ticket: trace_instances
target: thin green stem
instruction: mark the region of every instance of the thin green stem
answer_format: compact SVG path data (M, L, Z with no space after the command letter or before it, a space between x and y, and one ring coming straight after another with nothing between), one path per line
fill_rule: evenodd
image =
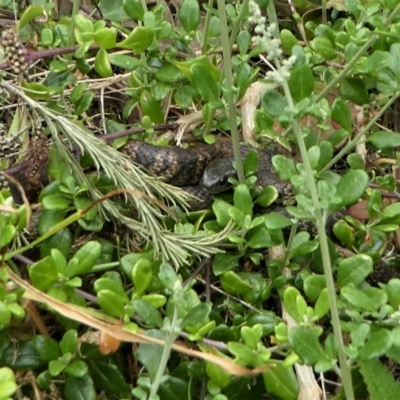
M79 12L79 10L81 2L80 0L73 0L73 5L71 15L71 23L69 29L69 37L72 44L74 41L74 37L75 21L75 17Z
M205 54L207 49L208 39L208 34L209 26L211 18L211 12L210 10L212 9L214 1L213 0L209 0L208 3L208 7L205 21L204 28L204 32L202 45L201 50L201 54Z
M273 1L270 1L267 7L267 12L268 20L270 24L275 24L275 28L273 32L274 37L275 39L279 39L279 29L278 20L276 12L276 9Z
M239 14L237 20L236 20L232 30L230 39L229 44L230 49L232 49L237 37L239 31L243 26L242 21L243 23L244 16L248 9L248 6L249 0L244 0L241 6L241 9Z
M351 374L344 348L344 344L340 324L340 320L338 311L335 286L333 276L328 244L327 237L325 229L326 217L321 211L317 189L311 165L308 157L307 150L298 120L293 120L292 125L296 138L302 158L303 163L308 180L308 184L312 200L315 207L315 217L323 263L331 315L331 321L335 335L339 361L341 372L342 383L346 396L346 400L354 400L354 395ZM294 110L294 105L287 82L283 82L283 87L286 98L288 102L288 106L289 110Z
M321 4L322 10L322 23L325 24L326 24L327 20L327 13L326 0L322 0Z
M381 117L386 111L396 100L400 96L400 92L396 92L394 95L379 111L369 122L354 138L354 139L347 143L339 153L326 165L321 169L320 174L328 170L338 161L354 147L359 141L372 127Z
M245 179L242 162L241 161L240 146L239 133L238 133L236 117L237 118L234 91L231 58L231 49L229 41L228 28L226 15L225 2L224 0L218 0L218 10L221 26L221 39L223 55L223 70L225 81L225 87L224 96L228 106L228 116L230 124L233 152L236 163L238 179L240 183L244 183Z
M168 362L173 345L178 336L176 332L179 332L178 315L179 313L177 304L174 306L174 312L169 331L165 338L164 346L163 351L157 372L156 376L152 385L149 398L151 399L156 398L157 393L163 376L164 376L166 367Z

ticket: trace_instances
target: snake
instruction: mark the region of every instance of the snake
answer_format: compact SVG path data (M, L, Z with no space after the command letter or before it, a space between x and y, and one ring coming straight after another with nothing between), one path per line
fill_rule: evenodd
M189 192L198 196L202 192L206 194L217 194L232 188L228 178L236 176L231 138L218 137L214 144L197 143L195 147L184 148L173 146L161 147L138 141L130 141L120 149L134 162L163 181L172 185L185 188ZM283 193L287 185L281 181L272 164L272 157L274 153L270 150L258 148L241 144L240 149L240 154L243 160L252 149L258 153L258 164L256 174L258 187L275 186L279 193Z
M199 143L185 148L174 146L158 146L140 141L129 140L119 150L128 156L130 160L152 175L157 177L165 182L182 188L200 199L201 203L195 205L193 209L207 208L211 205L213 195L223 192L231 188L229 178L236 176L231 138L217 136L214 144ZM17 180L22 183L30 201L33 201L32 195L38 195L40 188L47 184L46 171L47 157L45 152L39 150L43 145L37 139L35 145L28 153L28 168L22 169L11 169L7 171ZM252 149L258 153L258 165L255 175L257 179L256 183L257 187L275 186L281 196L286 192L287 184L281 181L272 164L273 151L260 148L255 148L249 145L240 145L240 153L243 160ZM374 268L374 280L383 282L387 282L395 274L393 269L382 263Z

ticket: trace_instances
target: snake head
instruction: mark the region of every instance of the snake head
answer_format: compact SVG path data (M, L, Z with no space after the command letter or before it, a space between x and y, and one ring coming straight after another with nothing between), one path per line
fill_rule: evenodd
M200 186L204 189L214 194L223 192L227 190L232 186L229 181L229 178L233 177L237 177L236 171L233 165L233 158L222 158L220 159L216 159L210 162L205 169L202 177L200 182Z

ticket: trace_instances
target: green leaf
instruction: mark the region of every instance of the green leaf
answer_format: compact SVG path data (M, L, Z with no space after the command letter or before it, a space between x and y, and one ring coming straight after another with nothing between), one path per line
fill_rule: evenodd
M75 359L70 363L69 363L64 370L65 374L71 375L78 378L82 378L88 374L88 368L87 363L82 360Z
M89 374L83 377L76 377L66 374L65 384L64 395L65 400L76 400L80 399L91 400L96 400L97 397L93 381Z
M29 5L24 11L20 17L17 24L19 30L36 18L43 14L45 10L42 6L38 5Z
M214 258L212 264L213 273L217 276L218 276L235 268L239 265L239 261L240 255L231 254L217 253Z
M347 156L347 161L351 169L363 169L365 165L364 161L360 154L358 154L352 153Z
M151 282L153 278L152 269L152 263L149 259L142 258L135 264L132 270L132 274L131 274L135 289L135 293L139 295L139 296L143 294Z
M49 210L57 211L58 210L64 210L68 208L71 203L70 199L62 195L58 194L52 194L45 196L42 200L42 202L44 209Z
M182 25L188 33L194 31L197 27L200 21L200 11L199 4L197 0L184 0L178 11L178 18Z
M50 338L43 335L37 335L33 338L32 342L36 349L40 355L41 359L47 362L58 359L61 355L59 346L56 340Z
M46 291L52 287L58 280L58 273L56 265L51 257L46 257L33 264L29 269L29 275L33 285L40 290Z
M351 133L352 127L352 119L350 111L348 106L344 100L340 98L336 99L335 99L334 103L333 103L331 112L332 120L338 124L347 131Z
M363 311L372 312L376 311L375 305L368 295L367 295L362 291L358 289L346 286L341 289L341 294L347 302Z
M241 31L240 31L236 39L236 42L238 46L240 56L241 55L245 55L248 50L251 43L251 35L249 31L247 30L243 30Z
M101 253L101 246L99 242L95 241L89 241L77 251L72 259L68 263L66 269L66 276L70 278L90 271L94 266Z
M274 366L270 369L262 374L263 376L265 387L268 392L274 395L278 396L279 399L286 400L294 400L298 398L299 388L298 379L297 381L296 375L293 370L293 368L284 366L282 362L274 359Z
M117 30L114 28L104 28L97 30L94 34L94 39L96 44L101 48L106 50L109 49L113 49L116 45Z
M331 42L328 38L324 37L316 37L311 41L310 45L313 50L318 54L322 56L323 58L327 60L331 60L335 58L336 56L336 51L333 47L332 43Z
M192 327L204 324L208 322L208 317L211 311L212 303L209 302L205 303L201 303L196 306L190 310L182 322L182 326L185 330L188 327Z
M126 298L122 297L114 292L106 289L102 289L97 294L97 299L100 306L108 315L118 318L123 318L125 314L125 306L127 303Z
M396 222L394 220L400 217L400 202L396 202L398 203L393 203L389 205L384 209L380 219L380 222L387 220L388 222L392 222L392 223Z
M216 199L213 203L212 208L214 213L216 217L217 222L220 227L225 227L231 220L229 209L233 207L232 205L222 200L218 199Z
M272 162L275 169L279 175L280 179L284 181L290 181L291 177L297 174L297 172L295 164L293 159L279 155L274 155L272 158Z
M252 286L246 281L242 279L239 275L232 271L228 271L222 275L220 279L222 288L229 294L238 295L242 295L247 293L252 290Z
M1 400L9 400L14 393L15 393L17 389L17 385L15 381L15 375L11 368L4 367L0 369L0 395Z
M319 337L323 330L317 328L305 327L295 327L288 330L288 340L293 349L306 365L314 365L319 362L330 361L328 357L323 350L321 345L319 341Z
M40 248L40 253L42 257L46 257L46 256L50 255L52 250L56 249L61 252L64 258L69 256L70 249L72 244L72 235L69 229L65 228L58 231L48 239L44 242ZM66 272L64 268L63 274Z
M399 133L384 131L377 131L372 134L367 138L367 142L371 143L378 149L388 149L395 148L399 146L400 146L400 135Z
M259 362L256 352L254 351L246 345L241 343L234 342L230 342L229 344L228 342L228 348L229 352L233 354L241 365L256 366Z
M158 276L163 285L167 288L171 290L173 290L175 285L177 281L181 281L180 276L179 278L175 271L170 264L162 263L160 267L160 271Z
M309 240L309 233L307 232L300 232L296 234L295 239L293 242L292 247L290 251L289 258L291 259L298 256L303 256L308 254L314 251L318 248L319 244L316 240Z
M138 26L132 31L126 39L116 45L119 47L132 50L134 53L139 54L144 51L148 49L151 45L153 41L154 34L152 29L147 28Z
M166 376L162 381L158 390L157 395L159 395L161 399L167 400L182 399L186 398L188 393L190 393L190 384L187 380L173 376Z
M11 317L11 312L8 307L6 303L4 301L0 300L0 324L1 326L8 325L10 321Z
M360 323L356 328L352 330L350 334L351 340L352 345L357 347L360 348L364 345L366 340L369 335L371 330L371 326L369 324L365 323Z
M21 87L22 86L26 94L33 99L38 100L46 100L50 98L51 94L48 87L41 83L31 82L22 81Z
M302 65L291 70L290 77L288 82L291 93L294 99L298 102L310 96L313 91L314 87L314 77L310 66L306 64Z
M72 354L76 353L78 350L78 335L76 330L74 329L69 329L63 336L63 337L60 342L60 349L63 355L64 354L70 353Z
M376 309L379 310L382 306L386 305L388 301L388 297L386 293L383 289L375 287L370 286L365 288L364 293L367 294L374 304Z
M300 43L298 41L297 39L290 30L286 29L282 29L280 32L281 44L283 50L288 54L292 54L292 48Z
M152 307L157 308L163 307L166 303L167 301L166 296L165 296L161 294L157 294L153 293L153 294L144 295L140 298L144 301L145 301L151 305Z
M43 361L35 347L31 341L24 341L16 343L9 343L7 339L6 343L4 343L4 338L3 336L1 359L2 365L9 366L15 369L30 369L28 370L43 368L48 362Z
M162 319L160 314L157 309L153 307L150 303L141 299L133 300L133 306L137 315L141 318L147 326L155 326L159 327L162 326Z
M400 384L394 376L392 370L390 370L377 359L373 359L365 361L359 360L358 365L361 373L367 386L369 395L372 400L394 400L400 398Z
M162 356L163 351L163 347L155 344L140 343L137 349L134 354L136 359L145 366L150 377L154 381L155 378L160 365L160 361ZM154 329L146 331L146 335L155 338L159 339L164 340L164 335L159 331Z
M400 279L395 278L397 279L391 279L388 283L386 287L386 291L388 296L388 298L390 305L394 308L392 309L397 310L399 309L400 301Z
M156 75L155 75L157 79L163 82L171 83L175 82L180 79L181 79L182 75L181 71L174 65L170 63L165 63L156 73Z
M340 242L348 247L350 247L354 242L355 241L354 230L347 222L343 220L339 220L334 224L333 228L333 232L336 237Z
M206 362L206 366L205 368L207 376L220 388L225 388L230 382L232 378L230 374L216 364L212 362Z
M109 54L109 60L111 64L118 67L128 71L132 71L142 65L142 61L139 59L127 55L121 54Z
M330 309L327 288L323 288L318 298L314 308L314 315L319 319L320 319L326 315L327 315Z
M5 225L5 226L1 228L0 243L0 249L1 249L12 241L16 234L16 229L14 225Z
M363 60L358 66L361 73L366 74L372 74L372 76L376 76L379 71L390 66L393 62L393 58L390 53L386 51L377 50Z
M190 67L191 79L193 84L199 92L205 102L218 101L219 97L219 92L218 88L217 81L214 80L212 75L208 69L204 65L199 63L196 63Z
M95 64L94 64L96 72L102 77L109 77L113 75L113 71L110 63L108 54L106 50L104 48L100 48L97 53L95 59Z
M270 115L274 117L280 116L287 105L286 98L278 92L274 90L267 90L263 95L261 99L261 104L265 111Z
M142 112L144 116L148 116L153 123L158 124L163 123L164 119L164 114L160 103L154 98L150 92L145 90L141 93L140 100L140 104Z
M292 225L292 224L291 220L280 213L275 212L271 212L264 217L267 228L272 230L283 229Z
M369 255L363 254L359 254L348 258L341 261L338 267L337 283L339 287L343 287L348 284L352 283L356 286L360 285L373 270L373 261Z
M90 363L90 373L93 379L96 383L96 388L105 391L109 393L121 393L129 391L129 386L125 380L125 378L122 373L116 365L111 363L100 362L96 361Z
M94 94L91 90L87 92L83 93L81 97L76 101L74 114L78 116L82 114L88 110L92 104L92 102L94 98Z
M359 351L359 355L360 359L365 360L377 358L385 354L389 350L392 345L392 336L389 330L384 328L380 328L380 329L372 333L370 338Z
M299 291L295 288L291 286L284 291L283 300L285 308L289 315L298 322L302 321L302 316L299 312L297 298L302 297Z
M252 327L244 326L241 329L241 335L245 344L253 350L256 350L258 345L261 340L263 332L262 326L261 324L257 324Z
M52 360L49 362L49 366L48 369L51 376L54 377L58 376L61 372L63 372L66 366L66 363L63 362L58 360Z
M128 16L132 19L136 21L143 21L144 11L141 0L123 0L123 2L122 2L124 10Z
M255 231L253 230L246 235L247 242L246 243L246 248L259 249L264 249L270 247L271 247L275 244L271 237L271 236L266 228L262 227L258 227Z
M240 210L243 215L245 216L249 215L250 217L252 214L252 199L250 193L249 187L244 184L240 184L235 187L234 194L234 205L236 209Z
M316 169L319 163L320 157L320 147L316 145L312 146L307 150L308 157L310 161L311 167L312 169Z
M343 99L347 99L356 104L361 106L369 103L369 96L365 84L361 79L357 78L346 78L341 81L341 92Z
M196 64L200 64L204 66L213 77L213 81L218 82L221 74L218 68L211 62L207 56L200 56L200 57L193 59L189 61L183 61L179 62L174 59L167 60L171 63L176 66L187 79L191 79L191 73L190 71L192 66Z
M94 33L94 27L92 21L87 18L83 15L79 13L75 15L75 25L77 29L81 32L90 33L90 34ZM87 36L90 37L92 36Z
M306 277L303 284L304 290L304 292L310 301L315 302L323 289L327 286L326 285L325 277L322 275L313 274Z
M348 206L358 201L363 194L368 184L369 180L368 174L363 170L350 170L344 175L337 186L337 190L336 194L341 197L341 201L340 206Z

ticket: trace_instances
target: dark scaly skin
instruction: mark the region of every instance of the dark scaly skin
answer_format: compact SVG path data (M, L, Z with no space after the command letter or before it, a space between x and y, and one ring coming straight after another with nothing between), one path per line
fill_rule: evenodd
M213 160L232 156L232 149L230 140L226 138L218 138L214 145L209 145L202 143L197 143L195 147L183 148L171 146L161 147L156 146L142 142L134 141L130 141L119 150L128 155L130 159L166 182L172 185L182 187L198 184L207 165Z
M201 178L200 185L205 189L211 193L220 193L230 188L231 186L228 180L231 177L236 177L236 171L233 165L234 161L234 157L228 157L224 158L219 158L212 161L207 165ZM257 186L262 187L271 186L275 186L282 195L287 185L287 184L282 183L274 169L272 163L273 152L262 149L256 149L250 146L245 145L241 145L240 150L242 158L245 158L249 151L253 149L257 150L258 156L258 162L256 174L257 178Z

